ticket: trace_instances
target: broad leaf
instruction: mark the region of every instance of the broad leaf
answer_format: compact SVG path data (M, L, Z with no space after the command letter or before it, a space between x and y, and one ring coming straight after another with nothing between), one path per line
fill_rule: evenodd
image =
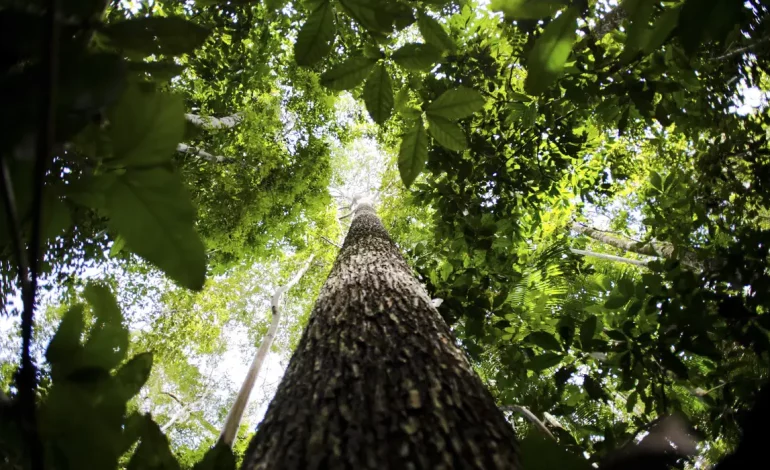
M347 14L369 31L375 33L388 33L392 31L395 19L395 15L388 7L388 2L383 2L380 0L339 0L339 3Z
M484 97L478 92L472 89L461 86L460 87L446 91L429 105L426 109L426 115L441 117L452 120L464 118L471 115L480 110L484 107L485 101Z
M429 44L414 43L410 43L401 47L392 54L392 58L397 64L406 69L420 71L430 70L441 58L441 50L436 47Z
M169 162L173 156L178 143L182 140L185 130L184 104L181 96L144 91L135 85L126 88L124 94L111 111L109 116L110 126L108 134L112 142L113 158L108 161L110 165L131 167L156 165Z
M52 365L55 373L58 363L73 359L74 356L81 347L81 338L84 328L83 305L75 305L68 310L64 315L60 324L49 344L45 354L46 360Z
M170 448L168 439L149 415L144 415L141 425L141 438L140 443L130 460L127 466L127 470L179 470L180 467Z
M156 266L182 285L191 289L201 289L205 278L205 253L203 244L194 229L195 211L178 175L162 167L139 170L129 170L116 181L107 194L107 203L110 227L125 239L127 248Z
M123 398L127 401L137 395L149 377L153 362L153 355L150 351L136 355L132 358L117 371L115 377L119 384Z
M151 79L158 82L167 82L179 75L184 71L184 66L173 62L163 60L165 61L145 62L128 62L128 69L134 71L143 73Z
M544 331L538 331L530 334L525 340L530 343L538 346L546 350L561 350L561 346L558 340L551 334Z
M334 10L330 1L324 1L318 7L313 10L300 30L297 37L294 47L295 59L298 65L308 66L317 63L319 60L328 55L332 48L336 32Z
M192 470L234 470L236 467L236 459L230 446L219 440L214 447L208 450L201 461L195 464Z
M111 23L104 27L101 31L110 41L112 45L118 48L140 53L146 55L164 54L169 55L178 55L192 52L203 44L210 33L209 29L180 17L164 17L155 16L137 18Z
M535 357L528 361L525 365L526 368L534 371L538 371L553 367L559 364L562 360L564 356L563 355L551 352L548 352L541 355Z
M618 309L623 307L628 302L629 298L626 296L618 292L613 292L607 300L604 305L605 308L610 309Z
M386 68L382 65L377 65L372 71L365 84L363 91L363 99L370 116L376 123L381 124L388 120L393 111L394 99L391 79Z
M127 328L123 324L123 317L114 295L108 288L102 285L92 283L85 287L83 294L90 305L96 321L83 347L82 361L76 365L80 368L99 368L105 371L111 370L123 361L127 353L129 342L129 336Z
M537 431L528 434L520 443L521 468L529 470L592 470L593 468L588 460L565 449L564 445Z
M567 0L492 0L490 4L490 10L501 12L508 18L520 20L529 20L545 18L552 16L567 4Z
M428 132L440 145L450 150L457 151L461 151L467 149L467 141L463 129L448 119L437 116L427 115L428 127Z
M527 66L527 77L525 83L525 88L528 94L537 95L544 93L553 82L562 74L567 60L572 50L576 38L577 20L580 10L575 6L569 8L547 26L541 37L537 40L528 57Z
M644 54L649 54L659 49L669 38L676 27L679 20L681 10L680 6L675 8L667 8L653 24L650 38L643 50Z
M430 16L423 12L420 12L417 19L418 28L422 36L427 43L441 49L448 50L454 50L456 46L451 38L446 32L440 23Z
M414 123L414 126L405 133L400 146L398 162L398 166L402 181L405 186L409 187L424 168L426 164L428 152L428 136L421 119Z
M583 322L580 329L580 340L583 350L589 350L594 336L597 330L598 321L596 316L592 315Z
M368 76L376 62L374 59L363 57L351 57L339 65L325 72L321 77L321 83L328 88L335 90L348 90L354 88L359 84Z

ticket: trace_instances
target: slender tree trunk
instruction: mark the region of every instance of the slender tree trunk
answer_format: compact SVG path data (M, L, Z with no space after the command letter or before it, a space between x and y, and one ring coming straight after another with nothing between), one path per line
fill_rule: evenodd
M201 116L193 114L184 114L187 121L196 126L201 128L210 130L214 129L233 128L243 120L243 116L239 113L237 113L232 115L219 118L205 116Z
M622 250L648 256L658 257L662 257L671 259L675 258L674 248L672 244L655 242L641 243L631 240L615 236L594 228L578 224L572 224L571 229L602 243L618 248ZM677 258L684 266L696 271L702 271L704 268L704 264L698 257L696 253L680 249Z
M216 156L205 151L204 150L187 145L188 144L179 143L177 146L177 151L182 153L189 154L193 155L204 160L214 163L231 163L235 161L235 158L220 156Z
M274 398L245 455L243 469L518 469L517 448L514 432L461 351L451 333L369 205L361 204L355 211L351 227L331 273L321 291L302 338Z
M593 257L606 260L611 261L621 262L645 267L648 265L648 261L634 259L611 255L610 254L600 253L584 250L574 249L570 249L571 252L578 255Z
M272 297L271 302L272 320L267 332L251 364L238 395L228 415L220 435L220 440L232 448L246 406L255 383L268 352L274 341L281 317L280 312L280 305L283 295L301 279L310 267L315 256L313 253L304 265L286 285L278 287Z

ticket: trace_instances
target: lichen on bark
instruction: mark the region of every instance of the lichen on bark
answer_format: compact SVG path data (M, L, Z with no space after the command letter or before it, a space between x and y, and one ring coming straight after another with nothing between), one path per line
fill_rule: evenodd
M408 266L370 206L361 204L357 209L347 237L333 268L320 294L303 335L274 398L245 455L243 469L314 469L329 468L384 469L517 469L518 465L514 432L460 349L448 328Z

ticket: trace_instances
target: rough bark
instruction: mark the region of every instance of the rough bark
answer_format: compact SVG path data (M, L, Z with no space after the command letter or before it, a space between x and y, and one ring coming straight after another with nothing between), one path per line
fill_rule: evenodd
M696 253L680 249L677 257L673 245L667 243L651 242L641 243L636 241L618 237L594 228L578 224L572 224L571 228L575 231L587 236L595 240L622 250L648 256L661 257L672 259L676 258L685 266L696 271L702 271L704 268L704 264L698 257Z
M593 257L610 261L620 262L642 266L646 267L649 263L646 261L634 259L611 255L603 253L599 253L585 250L574 249L570 249L571 252L575 254L584 256Z
M458 347L450 331L396 248L370 205L357 207L348 235L318 299L302 337L275 396L245 455L243 469L515 469L519 468L514 431Z
M234 158L221 156L216 156L205 151L204 150L187 145L188 144L179 143L177 146L177 151L183 153L193 155L204 160L214 163L232 163L236 160Z
M284 294L300 281L312 264L315 255L311 255L305 264L288 283L277 288L272 297L271 302L272 319L268 330L259 347L236 399L228 415L220 435L220 440L231 447L236 437L241 420L255 383L268 352L274 341L281 318L280 305Z

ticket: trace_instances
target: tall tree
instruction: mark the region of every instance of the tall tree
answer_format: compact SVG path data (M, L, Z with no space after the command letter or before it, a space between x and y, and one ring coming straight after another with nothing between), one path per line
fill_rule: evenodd
M243 469L318 468L346 466L361 468L457 468L516 469L518 465L514 432L472 368L422 286L418 282L370 205L362 202L356 208L350 229L330 275L320 294L306 329L276 394L245 456Z

